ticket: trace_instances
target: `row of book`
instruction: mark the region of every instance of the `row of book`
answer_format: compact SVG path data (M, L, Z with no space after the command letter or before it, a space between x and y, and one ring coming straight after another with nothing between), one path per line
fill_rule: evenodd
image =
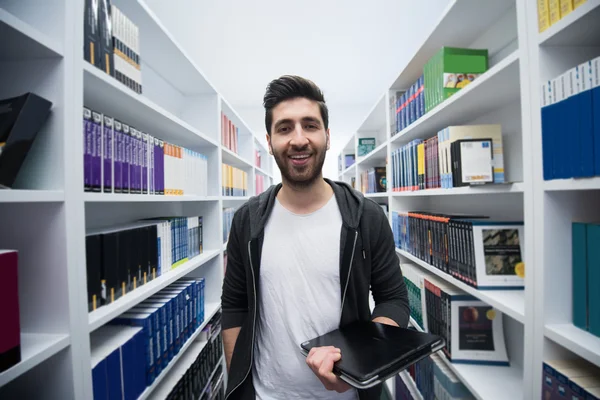
M222 145L233 152L237 154L238 153L239 129L227 116L225 113L222 113L221 139Z
M386 167L373 167L366 170L361 173L361 189L362 193L375 193L386 192L387 188L386 181L387 180L386 173Z
M206 156L191 150L166 142L111 117L84 107L83 112L84 158L84 191L129 194L173 195L190 195L207 196L208 161Z
M222 196L248 196L248 175L245 171L224 163L222 165Z
M52 102L30 91L19 96L0 100L0 147L0 188L12 188L26 159L38 133L44 126L51 112Z
M522 221L490 221L487 216L447 214L415 211L416 212L400 212L392 211L392 228L396 247L409 253L435 268L469 285L479 289L524 289L524 226Z
M203 224L201 215L194 217L178 217L156 218L114 228L91 231L86 236L86 259L88 302L88 310L93 311L102 306L111 303L128 293L179 266L186 261L203 253Z
M390 106L393 111L391 117L392 124L390 128L393 136L413 123L425 114L425 103L424 76L422 75L415 83L411 85L409 89L404 92L400 91L393 92L390 96Z
M203 278L197 279L181 279L140 303L114 319L108 324L90 334L92 379L94 399L137 399L148 385L149 387L179 352L187 341L197 330L204 321L204 291L205 283Z
M186 400L190 399L199 400L222 400L224 396L223 374L221 360L223 355L221 330L220 313L217 313L203 330L198 340L206 343L192 364L185 372L165 398L168 400Z
M0 250L0 273L2 277L0 280L0 299L2 306L0 309L0 321L2 321L2 333L0 336L0 374L17 364L21 361L20 315L18 281L18 271L19 255L17 251L13 250Z
M261 174L257 173L255 177L256 196L257 195L263 192L264 192L266 185L265 187L265 182L268 178Z
M589 177L600 175L600 56L592 60L585 62L546 82L542 85L541 110L543 164L543 175L545 180Z
M437 354L432 355L414 364L407 368L407 372L415 383L423 399L452 400L474 400L473 396L467 388L449 368ZM399 375L395 378L396 396L396 400L415 400L404 380L410 378Z
M560 399L579 400L596 400L600 399L600 368L589 363L582 359L568 359L564 360L554 360L543 362L542 393L542 399L558 400Z
M140 52L139 28L109 0L85 0L84 29L84 59L88 62L102 70L109 75L114 77L120 82L137 93L142 93L141 65Z
M451 188L470 185L476 185L505 182L505 174L501 125L493 124L483 125L449 126L438 132L437 136L425 140L417 139L391 152L392 175L392 191L412 191L436 188Z
M539 33L544 32L544 31L570 13L575 9L585 3L588 0L537 0L538 22Z
M572 223L572 305L573 325L588 332L600 338L600 292L597 288L600 288L600 246L600 224L582 223Z
M504 339L502 313L487 304L439 279L431 273L424 271L415 265L408 263L402 263L401 267L405 282L413 288L410 301L411 315L422 330L441 336L445 339L446 345L442 350L448 360L454 362L505 366L510 365Z
M227 208L223 208L223 241L225 244L228 240L229 235L231 228L232 223L234 214L235 214L235 208L229 207Z

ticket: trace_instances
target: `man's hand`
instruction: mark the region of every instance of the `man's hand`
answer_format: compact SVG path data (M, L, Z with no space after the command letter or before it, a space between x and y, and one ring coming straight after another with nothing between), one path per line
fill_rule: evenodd
M327 390L333 390L339 393L345 392L351 388L349 385L339 378L333 373L333 364L341 359L341 350L332 346L327 346L325 347L320 347L312 348L309 353L306 362L308 365L323 384Z

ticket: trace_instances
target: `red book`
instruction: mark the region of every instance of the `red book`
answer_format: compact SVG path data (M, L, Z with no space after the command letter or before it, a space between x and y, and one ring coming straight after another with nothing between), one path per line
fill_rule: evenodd
M21 361L20 336L20 326L18 292L18 255L17 251L7 250L0 250L0 305L0 325L2 328L0 330L0 373L10 368Z

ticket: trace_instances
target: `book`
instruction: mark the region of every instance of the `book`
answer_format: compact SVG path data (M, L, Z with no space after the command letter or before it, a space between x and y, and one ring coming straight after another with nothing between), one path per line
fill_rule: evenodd
M588 395L593 394L592 389L599 386L595 383L600 375L600 369L593 365L582 359L564 359L560 360L548 360L543 363L542 394L544 398L557 399L565 398L572 399L594 399Z
M98 56L100 63L100 68L106 73L111 76L115 75L114 69L113 46L113 40L111 6L111 0L98 0L99 5L98 18L98 48L99 52Z
M21 331L20 327L18 273L18 252L13 250L0 250L0 299L2 306L0 309L0 321L2 321L2 328L0 331L0 373L9 369L21 361L21 341L20 337Z
M138 94L142 93L141 61L140 57L139 40L139 28L116 6L112 3L111 8L112 36L112 46L114 57L114 75L117 80Z
M462 139L451 143L451 147L453 174L454 180L453 185L454 187L470 185L476 185L494 182L493 155L493 141L489 138L484 139Z
M365 156L376 148L376 139L374 138L358 138L358 142L357 155L358 157Z
M99 0L85 0L84 23L84 59L91 64L101 69L101 60L98 55L100 46L99 23Z
M44 125L50 113L52 102L33 93L29 92L16 97L0 100L0 188L12 188L19 175L21 168L25 162L37 135Z

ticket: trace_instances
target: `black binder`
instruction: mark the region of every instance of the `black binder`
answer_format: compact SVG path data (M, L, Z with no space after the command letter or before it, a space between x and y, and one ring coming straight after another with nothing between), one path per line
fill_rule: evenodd
M341 350L341 360L335 363L333 372L350 385L359 389L366 389L382 383L389 378L397 374L409 366L443 348L445 344L444 339L439 336L373 322L356 322L300 344L301 352L306 356L313 347L334 346Z

